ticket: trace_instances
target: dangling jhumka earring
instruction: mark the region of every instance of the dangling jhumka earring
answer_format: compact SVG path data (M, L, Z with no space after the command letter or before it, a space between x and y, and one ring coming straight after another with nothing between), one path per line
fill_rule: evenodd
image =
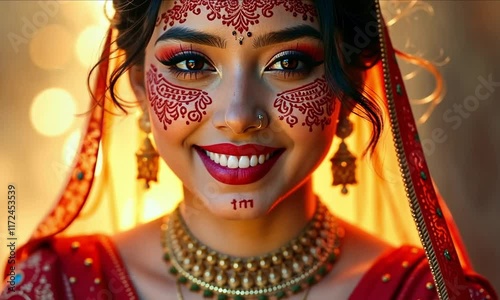
M158 167L159 161L159 155L152 143L149 136L151 132L151 125L148 111L147 107L145 107L141 116L138 121L139 127L146 135L146 136L140 148L136 153L137 163L138 172L137 177L138 180L145 179L145 187L149 189L150 185L149 182L152 181L157 182Z
M336 132L337 136L342 139L337 151L330 160L332 164L331 168L333 177L333 186L342 185L341 193L348 194L347 184L357 184L355 176L356 162L356 158L349 150L344 140L353 132L353 125L346 115L341 114L338 121Z

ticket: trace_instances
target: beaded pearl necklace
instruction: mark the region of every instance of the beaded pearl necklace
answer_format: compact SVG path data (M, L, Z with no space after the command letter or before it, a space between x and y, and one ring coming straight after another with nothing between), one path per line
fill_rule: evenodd
M340 244L344 230L338 226L334 217L325 205L318 201L318 205L314 216L299 235L281 248L266 255L240 258L223 254L211 249L197 240L189 231L180 213L178 208L162 223L162 244L164 251L164 259L170 267L169 272L177 277L178 282L187 285L191 291L202 293L205 298L215 297L219 300L256 298L260 300L266 300L272 298L281 299L308 289L328 273L332 268L340 252Z

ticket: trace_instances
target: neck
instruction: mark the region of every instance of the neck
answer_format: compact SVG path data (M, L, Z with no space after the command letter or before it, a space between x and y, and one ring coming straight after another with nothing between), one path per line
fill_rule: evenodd
M312 182L309 180L274 207L265 215L256 219L246 220L232 220L222 219L212 214L207 210L202 211L185 204L185 200L181 205L181 213L189 230L200 242L217 251L228 255L241 257L258 256L271 252L280 248L298 235L312 217L316 208L316 197L312 190ZM186 218L191 215L197 217Z

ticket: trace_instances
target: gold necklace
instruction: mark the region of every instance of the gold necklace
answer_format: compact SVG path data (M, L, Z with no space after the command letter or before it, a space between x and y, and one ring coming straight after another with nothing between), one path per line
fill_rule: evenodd
M324 205L318 201L317 209L312 219L303 230L300 235L279 249L263 256L241 258L229 256L215 251L200 243L190 232L181 216L178 207L162 225L162 244L164 251L164 260L171 265L169 272L177 276L179 283L188 284L191 291L202 292L204 297L209 298L216 296L218 300L225 300L230 299L241 300L248 296L255 297L260 300L266 300L273 296L277 299L281 299L308 289L330 271L340 252L340 242L343 235L343 229L338 226L334 217ZM178 295L182 296L178 288Z
M181 286L180 282L178 282L176 283L177 295L177 299L180 300L185 300L183 295ZM306 300L308 299L308 295L310 291L311 287L308 287L305 291L304 296L303 294L302 300Z

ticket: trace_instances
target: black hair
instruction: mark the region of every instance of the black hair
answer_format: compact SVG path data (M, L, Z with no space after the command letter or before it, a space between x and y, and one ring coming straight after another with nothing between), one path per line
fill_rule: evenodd
M342 102L343 106L349 109L355 108L354 112L369 121L372 125L373 131L367 149L373 151L380 136L383 126L381 110L376 98L362 94L364 72L378 62L380 58L380 50L378 32L363 33L370 29L376 28L377 20L375 9L375 0L315 0L325 52L325 77L330 87ZM118 33L115 42L118 49L111 53L111 57L103 57L90 72L89 77L103 61L119 56L120 51L125 54L125 59L113 69L109 79L108 88L111 100L126 113L125 106L116 92L115 88L119 78L135 65L140 65L144 64L145 49L150 40L156 25L158 14L162 0L113 0L116 13L112 21L113 26L117 29ZM364 39L362 45L358 42L361 34Z

